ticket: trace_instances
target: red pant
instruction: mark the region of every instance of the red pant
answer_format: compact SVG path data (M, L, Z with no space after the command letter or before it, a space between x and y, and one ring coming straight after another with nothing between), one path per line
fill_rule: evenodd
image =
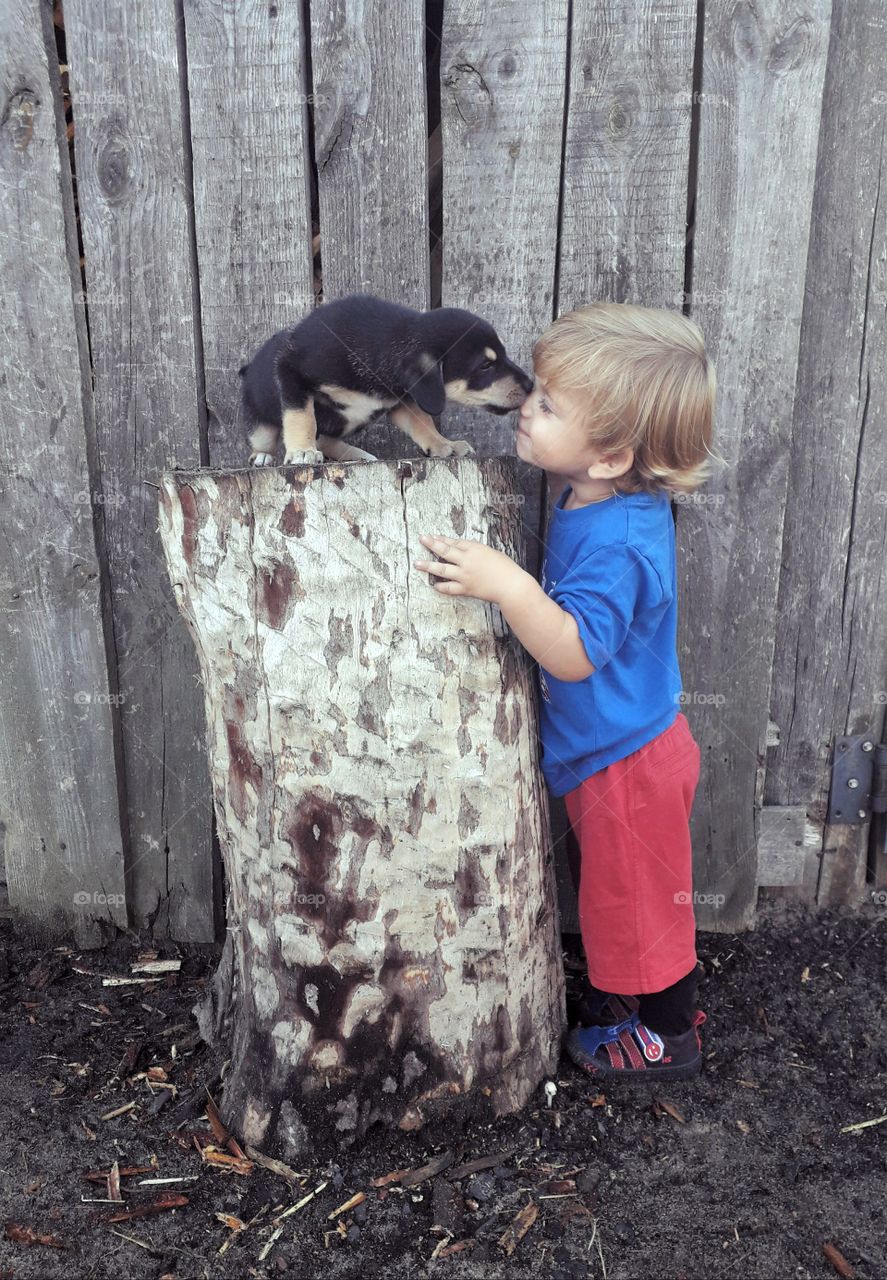
M580 925L592 985L614 993L635 995L661 991L689 973L697 965L689 820L700 769L700 752L685 716L680 711L672 725L638 750L589 777L565 796L566 810L581 851L579 902Z

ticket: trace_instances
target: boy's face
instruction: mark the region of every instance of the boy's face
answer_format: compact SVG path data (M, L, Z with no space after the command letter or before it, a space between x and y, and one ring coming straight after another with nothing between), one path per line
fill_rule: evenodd
M534 386L520 410L515 446L518 457L549 472L583 482L589 479L589 467L596 467L601 456L587 441L586 434L580 423L577 401L579 394L575 389L558 389L553 392L537 375Z

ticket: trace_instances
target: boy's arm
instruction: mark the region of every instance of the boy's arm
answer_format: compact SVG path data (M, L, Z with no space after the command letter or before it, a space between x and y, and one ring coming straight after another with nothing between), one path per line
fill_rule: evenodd
M516 572L509 573L497 603L510 628L523 646L540 665L555 678L567 682L575 682L586 678L596 670L587 657L575 617L551 599L532 575L515 565Z

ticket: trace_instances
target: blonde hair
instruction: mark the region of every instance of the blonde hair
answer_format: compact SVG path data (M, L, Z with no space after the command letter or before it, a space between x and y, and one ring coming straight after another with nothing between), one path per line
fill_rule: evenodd
M534 344L533 359L536 372L556 396L557 388L583 391L581 420L590 441L607 454L629 447L635 452L632 468L613 482L621 492L650 492L691 493L711 475L711 459L725 461L711 451L716 380L715 370L705 351L703 334L695 322L677 312L622 303L596 302L559 316Z

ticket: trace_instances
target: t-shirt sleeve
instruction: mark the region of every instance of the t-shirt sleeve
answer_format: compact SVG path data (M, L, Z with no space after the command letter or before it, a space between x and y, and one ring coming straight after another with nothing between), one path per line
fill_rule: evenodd
M551 598L576 619L580 636L589 660L596 670L604 666L623 645L638 614L667 604L670 599L653 564L638 549L626 544L600 548L571 564L550 592Z

